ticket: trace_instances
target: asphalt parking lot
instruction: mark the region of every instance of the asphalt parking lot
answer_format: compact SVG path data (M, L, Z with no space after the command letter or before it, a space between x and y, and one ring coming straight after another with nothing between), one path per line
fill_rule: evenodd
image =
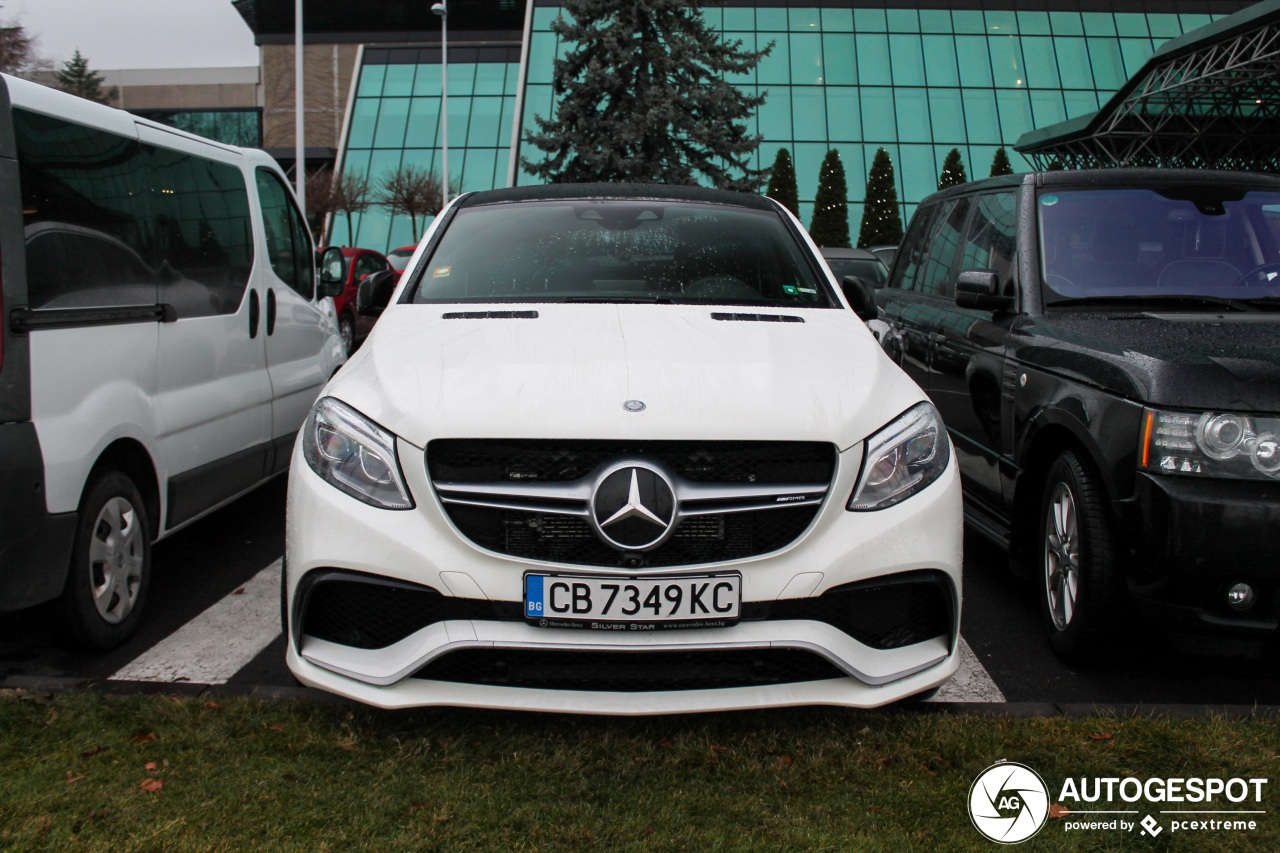
M280 478L154 547L155 572L147 618L138 634L122 647L105 654L89 654L60 647L39 610L7 615L0 627L0 684L116 682L116 688L164 683L225 685L237 689L294 687L295 683L284 664L284 642L278 627L278 571L284 545L285 480ZM1273 646L1249 656L1150 629L1137 628L1108 665L1073 671L1058 661L1041 638L1035 599L1029 582L1014 578L1004 569L1000 552L972 535L966 544L965 593L962 635L973 656L964 662L959 677L941 691L938 700L1051 707L1134 706L1280 706L1280 655Z

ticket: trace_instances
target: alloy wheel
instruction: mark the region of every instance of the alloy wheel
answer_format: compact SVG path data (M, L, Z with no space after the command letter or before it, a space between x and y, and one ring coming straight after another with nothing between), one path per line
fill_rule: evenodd
M1071 490L1065 483L1057 483L1047 507L1044 548L1044 580L1049 614L1057 631L1064 631L1071 625L1076 613L1079 592L1080 572L1080 541L1075 500Z

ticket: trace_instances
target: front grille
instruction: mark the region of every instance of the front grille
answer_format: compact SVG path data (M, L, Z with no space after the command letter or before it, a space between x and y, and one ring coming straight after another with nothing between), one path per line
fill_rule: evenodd
M796 683L846 677L845 673L821 656L804 650L767 648L673 652L610 652L538 651L515 649L465 649L443 655L417 672L415 678L470 684L564 690L631 692L712 689Z
M449 483L454 490L499 485L521 486L585 482L603 466L622 458L653 461L678 479L697 484L769 486L787 484L814 484L825 490L835 473L836 453L833 445L817 442L684 442L454 440L431 441L426 451L428 472L434 483ZM756 508L737 507L739 511L685 516L667 541L653 551L623 553L602 541L585 516L572 514L563 502L545 498L536 507L496 507L444 501L444 510L462 535L480 547L517 558L574 565L643 568L677 567L741 559L781 550L801 536L815 518L821 506L819 499L787 507L769 499Z
M520 602L484 601L444 596L434 589L347 572L320 570L305 576L296 596L295 625L299 625L301 634L361 649L384 648L436 622L458 619L486 621L523 622L525 616ZM766 602L744 602L740 621L807 620L827 623L874 649L894 649L941 636L950 638L954 623L954 594L947 576L935 571L916 571L838 587L817 597Z
M644 554L623 554L602 542L584 517L467 506L446 506L448 514L461 533L481 548L524 559L575 565L638 568L676 567L732 560L768 553L786 547L806 530L820 507L816 505L780 509L698 516L683 519L671 538L660 547Z
M569 482L588 476L605 463L620 457L642 457L663 463L672 473L694 482L751 483L829 482L835 470L835 449L831 444L819 442L756 442L736 441L714 442L657 441L440 439L427 444L427 468L432 481L460 481L473 483L534 482Z

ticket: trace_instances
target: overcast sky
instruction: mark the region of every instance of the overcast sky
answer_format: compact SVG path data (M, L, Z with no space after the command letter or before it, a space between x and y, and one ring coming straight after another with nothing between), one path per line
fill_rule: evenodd
M0 20L15 20L38 39L37 51L60 67L78 48L94 70L236 66L257 66L258 54L251 31L231 5L231 0L0 0Z

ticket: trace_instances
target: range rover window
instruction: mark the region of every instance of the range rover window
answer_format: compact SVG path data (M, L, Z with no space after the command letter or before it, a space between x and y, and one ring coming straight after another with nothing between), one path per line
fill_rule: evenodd
M991 270L998 274L1003 294L1012 295L1012 273L1016 247L1016 191L982 194L975 198L973 216L970 222L962 254L960 270Z
M909 286L911 290L933 296L947 296L954 292L954 283L951 274L966 217L970 206L970 197L946 201L927 241L928 252ZM904 278L904 287L908 286Z
M1198 185L1181 188L1154 189L1130 188L1041 191L1037 203L1042 276L1047 304L1084 299L1097 300L1226 301L1237 304L1280 297L1280 253L1272 223L1276 211L1280 211L1280 193Z
M555 202L489 204L459 210L427 263L414 302L642 301L653 302L832 307L836 305L792 233L775 213L720 205L638 200L570 200Z
M920 209L912 219L902 244L903 255L894 267L889 287L897 289L911 289L914 280L927 255L928 245L927 238L941 206L934 204Z

